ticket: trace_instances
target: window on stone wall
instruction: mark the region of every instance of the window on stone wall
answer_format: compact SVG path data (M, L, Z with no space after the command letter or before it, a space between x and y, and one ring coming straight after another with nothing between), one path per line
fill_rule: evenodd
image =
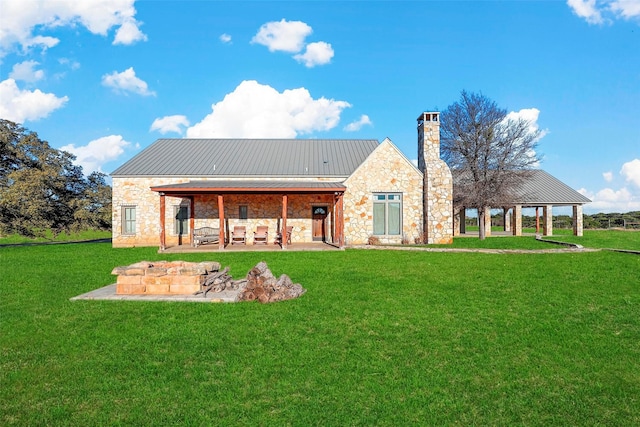
M122 235L134 235L136 232L136 206L122 206Z
M187 206L177 205L179 206L174 206L174 233L177 235L185 235L189 233L189 210Z
M248 206L246 205L239 205L239 214L238 218L242 220L247 220L248 218Z
M402 195L398 193L375 193L373 196L373 235L400 235L402 227Z

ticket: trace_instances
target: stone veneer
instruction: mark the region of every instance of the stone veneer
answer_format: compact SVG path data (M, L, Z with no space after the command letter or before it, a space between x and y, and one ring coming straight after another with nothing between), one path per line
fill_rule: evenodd
M192 178L113 177L112 247L159 246L160 226L159 214L160 198L159 193L149 190L153 186L189 182ZM226 226L225 232L227 237L235 226L245 226L247 231L247 244L252 244L254 232L257 226L264 225L269 227L268 242L272 244L281 223L282 196L278 194L249 195L230 194L224 196ZM290 194L288 198L287 225L293 227L292 242L312 242L311 217L311 206L323 206L327 208L328 214L326 226L327 240L332 241L333 196L329 194L312 194L308 195ZM217 195L205 194L194 197L194 228L206 226L219 227ZM190 244L179 239L188 238L188 234L181 237L174 232L174 208L179 205L190 207L190 199L166 196L165 203L166 245ZM122 234L122 216L124 206L136 206L136 233L132 235ZM248 205L248 219L244 220L239 219L239 205Z
M112 274L117 275L116 294L151 294L155 295L190 294L197 292L209 273L220 270L220 264L216 262L202 262L198 263L179 261L162 261L152 262L142 261L131 265L113 268Z
M374 151L345 182L347 189L344 195L344 227L347 244L366 244L373 231L373 193L402 193L402 235L396 236L377 236L381 243L402 243L403 239L411 243L422 235L422 175L400 151L393 145L389 139L385 139Z
M418 166L424 175L424 197L423 201L424 217L424 231L423 242L430 244L452 244L454 231L453 216L453 181L451 172L448 166L440 157L440 114L436 112L425 112L418 119Z

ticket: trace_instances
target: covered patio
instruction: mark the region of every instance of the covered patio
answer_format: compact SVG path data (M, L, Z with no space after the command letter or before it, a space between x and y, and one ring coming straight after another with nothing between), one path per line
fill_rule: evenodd
M209 180L154 186L150 189L159 194L159 251L164 252L174 252L224 250L270 250L293 249L308 250L345 248L343 198L346 188L341 182L319 181L250 180L237 180L229 181ZM266 244L256 245L250 238L241 245L232 244L231 234L236 226L246 227L247 235L252 235L258 225L267 226L270 234ZM194 247L194 230L205 225L216 229L218 233L217 243ZM188 224L185 228L189 231L182 240L181 230L174 230L167 220L176 223L176 214L167 212L167 204L171 204L187 216L180 219ZM290 243L286 237L287 226L293 230Z

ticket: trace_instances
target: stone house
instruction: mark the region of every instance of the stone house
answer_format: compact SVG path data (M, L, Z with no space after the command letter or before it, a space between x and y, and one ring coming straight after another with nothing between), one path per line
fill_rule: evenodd
M418 168L414 166L390 140L274 139L159 139L113 172L113 247L158 246L163 250L172 246L193 244L193 231L204 226L214 228L219 235L218 249L223 249L236 225L246 227L248 245L257 226L268 226L270 245L276 232L292 227L291 243L320 241L342 247L348 244L366 244L371 236L383 243L421 242L430 243L451 243L453 236L453 183L450 170L440 157L439 112L424 112L418 119ZM288 242L284 239L281 244L285 249Z

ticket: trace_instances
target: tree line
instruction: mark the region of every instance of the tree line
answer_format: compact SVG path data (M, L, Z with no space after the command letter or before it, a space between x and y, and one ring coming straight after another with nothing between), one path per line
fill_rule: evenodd
M107 230L111 229L111 188L106 182L106 174L94 172L85 177L82 167L74 164L75 156L67 152L51 147L48 142L40 139L37 134L11 121L0 119L0 235L17 234L30 237L44 237L49 231L55 235L62 232L75 232L90 229Z
M640 211L633 211L625 213L607 213L583 214L583 225L584 229L609 229L618 228L640 230ZM553 215L552 219L554 228L573 228L573 219L571 215ZM536 224L536 216L522 215L522 224L523 228L535 228ZM499 212L492 215L492 226L504 226L503 214ZM472 226L477 225L479 219L471 217L466 217L466 224ZM539 223L542 224L543 216L539 216Z

